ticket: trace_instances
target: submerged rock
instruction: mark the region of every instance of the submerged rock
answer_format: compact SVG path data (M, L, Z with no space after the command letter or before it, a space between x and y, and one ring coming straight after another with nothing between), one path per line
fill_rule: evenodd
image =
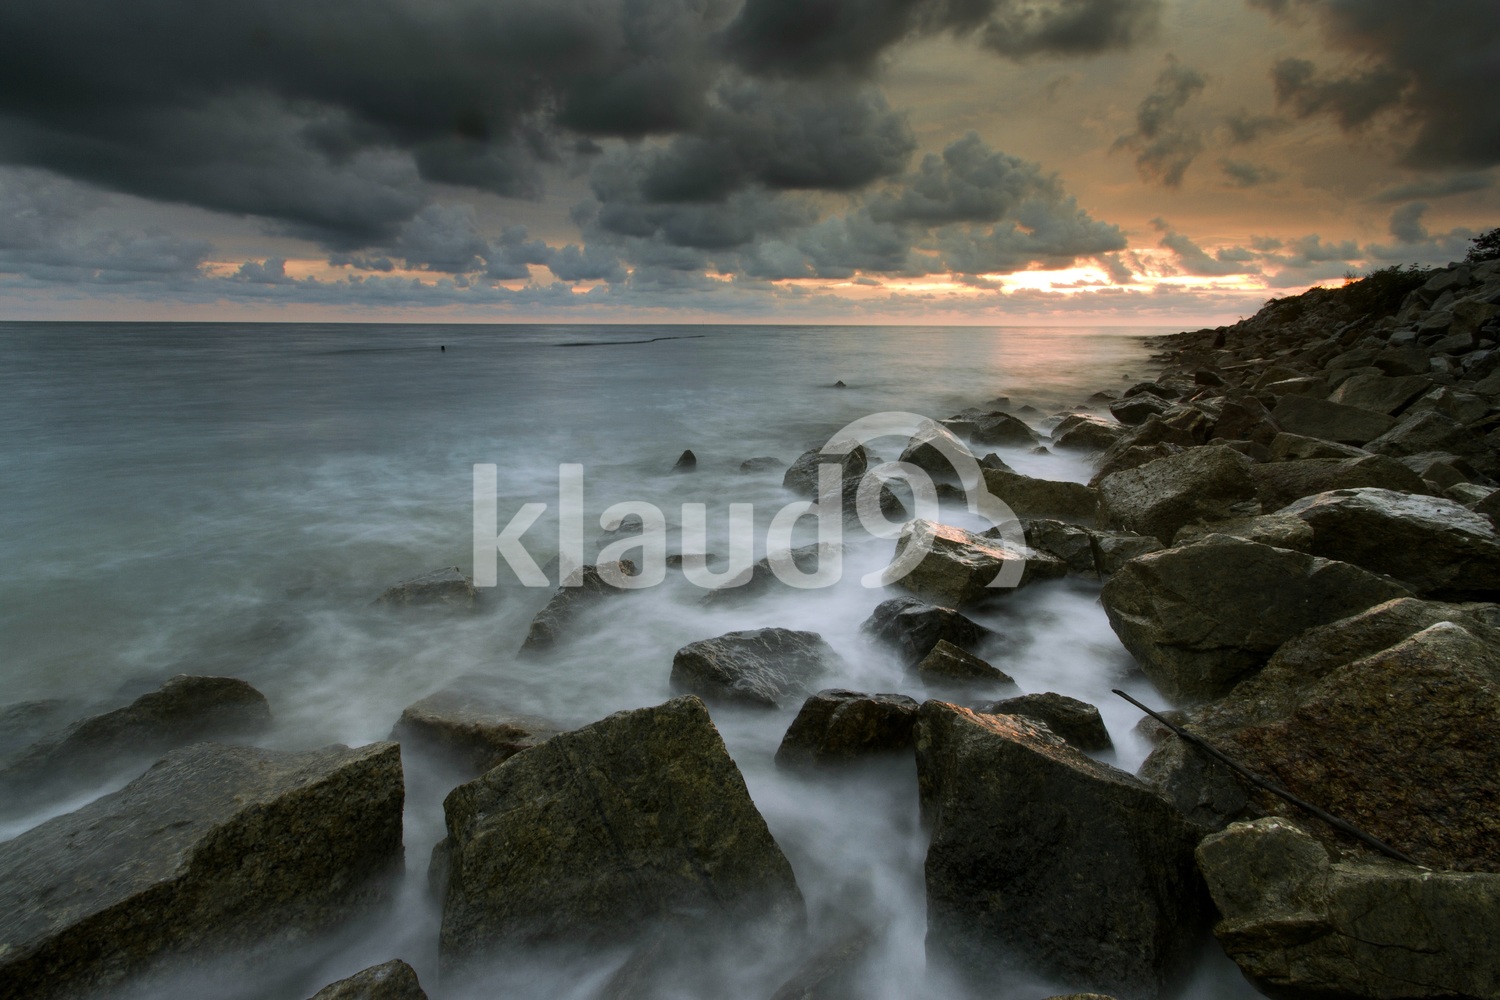
M917 664L916 671L919 677L930 684L941 686L985 684L1014 687L1015 683L1011 677L977 656L945 640L939 640L930 652Z
M472 609L476 604L478 592L471 578L463 574L458 567L445 567L396 584L388 589L375 599L375 604L389 606L436 606L464 610Z
M734 632L689 644L675 653L670 680L674 688L711 700L768 707L783 705L805 696L818 679L840 660L818 633L774 628Z
M969 437L976 444L1003 447L1032 447L1040 443L1040 438L1026 423L1017 417L1001 411L997 411L977 415L972 418L974 428Z
M913 731L919 705L914 699L898 694L868 694L836 689L821 691L807 699L783 737L775 757L778 766L793 767L842 763L875 755L909 751L913 743Z
M522 750L532 747L561 731L561 727L547 720L521 715L510 710L492 693L474 684L457 684L433 693L408 706L402 713L390 736L408 746L421 747L456 760L475 773L482 773Z
M173 959L289 943L386 898L384 878L401 866L403 783L399 747L389 742L352 750L341 746L296 753L202 743L173 751L128 786L0 845L0 977L11 995L41 998L99 994Z
M427 1000L427 996L421 987L415 970L405 962L398 959L363 970L355 975L329 985L318 992L311 1000Z
M764 921L787 930L801 925L805 911L791 868L756 808L702 701L684 696L650 708L622 712L554 738L452 791L445 802L451 856L441 935L441 954L449 968L508 949L554 944L600 946L638 939L644 928L672 919L727 929Z
M1077 988L1112 990L1134 997L1159 997L1185 970L1202 917L1201 888L1191 855L1197 837L1167 800L1134 777L1094 761L1046 730L1018 716L984 715L937 701L923 705L917 729L917 759L923 814L933 833L926 861L929 961L952 967L976 983L991 983L1003 965L1015 960Z
M738 468L743 473L752 473L768 471L783 468L783 460L770 456L759 456L743 461Z
M578 615L608 598L629 593L610 584L601 571L606 569L621 576L634 575L636 565L628 560L621 560L616 563L581 567L578 586L559 586L548 603L533 619L521 648L522 653L538 652L552 648L568 635Z
M264 696L251 685L237 678L179 675L125 707L78 721L18 753L0 772L0 789L13 805L45 795L58 795L83 783L94 783L174 748L212 737L223 738L245 737L265 730L271 723L271 712Z
M820 450L810 450L798 457L787 470L783 479L783 487L807 499L816 499L819 495L820 464L832 464L840 467L840 480L862 477L868 468L868 454L862 445L856 445L845 455L826 455Z
M1310 551L1317 555L1342 560L1398 579L1418 594L1449 598L1494 599L1500 596L1500 540L1489 520L1452 501L1370 487L1330 491L1301 499L1279 511L1308 523L1314 535Z
M999 714L1023 716L1043 723L1053 732L1078 749L1088 752L1101 752L1114 747L1098 709L1088 703L1056 693L1033 693L994 702L980 709L986 714Z
M883 601L860 627L863 632L899 650L906 662L914 665L928 655L940 641L946 641L963 650L974 652L983 641L994 633L951 608L932 605L912 597L900 597Z
M1158 459L1141 466L1107 476L1099 485L1103 511L1112 524L1169 543L1178 530L1190 523L1225 519L1240 514L1242 505L1255 502L1256 490L1248 459L1232 449L1223 447L1205 447Z
M679 473L695 471L697 467L697 459L694 453L690 450L685 450L679 457L671 470L675 473Z
M927 600L957 606L973 602L992 594L1004 594L1012 588L993 588L989 586L1008 561L1023 560L1024 564L1018 586L1042 579L1054 579L1066 574L1066 565L1055 556L1029 547L1012 548L1000 540L987 538L956 527L915 519L903 529L896 548L897 558L910 546L919 546L926 554L912 570L896 582L902 587Z
M1198 862L1221 917L1214 933L1247 977L1267 994L1303 1000L1339 997L1403 1000L1444 997L1500 998L1500 960L1492 943L1500 937L1500 875L1427 871L1384 860L1336 860L1299 827L1279 817L1238 824L1204 840L1197 850Z
M1158 689L1172 701L1200 701L1223 696L1238 682L1261 667L1282 642L1312 627L1338 620L1385 601L1411 595L1402 586L1350 564L1221 535L1211 535L1195 544L1148 554L1128 563L1104 585L1100 596L1112 628Z

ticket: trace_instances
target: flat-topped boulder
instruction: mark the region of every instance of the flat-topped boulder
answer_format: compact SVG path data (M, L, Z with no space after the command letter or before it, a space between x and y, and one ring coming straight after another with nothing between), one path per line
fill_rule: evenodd
M1256 487L1250 473L1251 461L1229 447L1207 447L1192 449L1108 476L1099 483L1102 511L1112 525L1154 537L1167 545L1182 526L1204 520L1222 520L1245 513L1242 506L1256 502Z
M1007 470L984 469L982 473L987 490L1007 505L1015 516L1022 519L1045 518L1093 526L1098 522L1100 497L1097 490L1084 484L1066 481L1054 481L1027 476Z
M1305 521L1313 530L1312 553L1341 560L1399 579L1416 594L1447 598L1493 600L1500 596L1500 540L1489 520L1450 500L1369 487L1331 491L1300 499L1278 512Z
M1311 459L1275 462L1251 466L1249 473L1265 512L1276 511L1301 498L1332 490L1365 487L1375 487L1410 493L1428 494L1433 491L1414 471L1392 457L1371 454L1364 457Z
M943 702L926 702L918 719L916 752L923 815L932 832L926 862L929 961L977 984L993 984L1002 970L1017 963L1074 988L1100 990L1147 998L1162 996L1189 964L1203 915L1192 853L1197 837L1171 804L1139 779L1092 760L1046 729L1020 716L986 715Z
M403 784L399 747L392 743L291 752L201 743L175 750L126 787L0 844L0 978L10 996L42 999L104 994L125 983L158 972L166 961L291 943L388 898L387 879L401 868Z
M1433 385L1431 378L1420 376L1391 377L1384 375L1369 374L1355 376L1345 381L1328 397L1329 401L1389 415L1397 414L1429 391Z
M913 731L919 705L914 699L898 694L867 694L838 689L828 689L814 694L806 700L783 737L775 756L777 765L790 768L844 763L876 756L910 751L913 744Z
M1109 403L1108 408L1112 416L1122 424L1128 426L1136 426L1144 423L1149 417L1161 415L1171 409L1172 403L1152 393L1144 392Z
M974 622L955 609L931 604L912 597L899 597L883 601L861 625L862 632L898 651L906 663L914 665L930 654L939 643L945 641L965 651L974 652L994 632Z
M638 940L646 929L679 920L729 931L763 923L789 930L801 926L805 909L790 865L769 832L702 701L684 696L654 707L622 712L558 736L455 789L444 802L450 848L440 945L443 962L450 969L509 950L561 944L603 947Z
M560 731L562 727L551 721L513 712L493 690L476 682L461 682L427 695L404 709L391 734L391 739L456 761L476 774L482 773L520 751L534 746Z
M1279 398L1272 415L1281 429L1293 433L1353 445L1363 445L1377 438L1395 425L1395 420L1385 413L1308 396L1286 395Z
M674 688L709 700L770 708L793 703L806 696L818 679L840 662L838 656L817 633L774 628L730 632L715 638L697 641L679 649L673 659L671 682Z
M1305 1000L1332 997L1359 997L1374 1000L1419 1000L1456 997L1493 998L1500 996L1500 959L1492 943L1500 936L1500 874L1429 871L1385 860L1337 859L1297 824L1279 817L1240 823L1205 839L1197 849L1198 862L1220 916L1214 934L1248 979L1269 995Z
M1270 462L1279 462L1325 458L1339 459L1361 457L1370 453L1354 446L1344 445L1318 438L1282 432L1274 436L1268 446Z
M1276 513L1189 525L1179 530L1173 540L1173 547L1195 543L1213 534L1219 534L1283 548L1306 552L1312 550L1313 530L1304 520L1290 514Z
M919 597L944 605L961 606L995 594L1005 594L1014 588L989 586L1009 563L1021 562L1023 566L1015 586L1064 576L1067 566L1057 557L1028 546L1015 546L949 525L917 519L905 525L897 542L896 555L898 559L913 545L926 553L908 573L895 582Z
M352 976L329 985L318 992L309 1000L427 1000L427 995L421 987L415 970L404 961L397 959L361 971Z
M1399 584L1352 565L1228 536L1212 535L1194 544L1147 554L1127 563L1104 586L1100 597L1112 627L1158 689L1172 701L1191 702L1218 698L1265 663L1281 643L1310 628L1343 618L1385 601L1412 595Z
M460 610L469 610L475 607L479 594L471 577L467 576L457 567L444 567L399 583L387 589L375 600L374 604L392 607L429 606Z
M210 738L231 739L249 737L266 730L271 724L271 713L265 697L245 681L228 677L179 675L120 709L81 719L23 749L0 770L0 788L12 806L50 795L54 796L137 766L171 749Z
M1091 415L1074 413L1064 417L1051 432L1052 443L1056 449L1091 452L1108 450L1119 439L1125 430L1120 424Z

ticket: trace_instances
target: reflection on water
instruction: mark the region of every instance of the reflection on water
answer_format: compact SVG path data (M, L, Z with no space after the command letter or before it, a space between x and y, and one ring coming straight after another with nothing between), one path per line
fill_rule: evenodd
M892 655L867 643L858 626L885 595L857 582L890 557L890 542L851 540L838 587L709 604L673 570L666 585L603 602L580 617L571 640L544 657L516 659L528 622L549 596L503 577L472 615L391 613L368 604L388 584L448 564L470 569L472 464L498 464L500 523L527 501L550 504L525 541L541 565L555 554L558 463L583 464L590 516L623 499L653 502L677 525L681 503L707 503L711 534L733 503L755 503L759 540L773 513L793 498L780 487L783 466L852 419L886 409L942 416L1002 395L1037 408L1033 426L1100 389L1151 373L1138 331L849 328L176 326L0 324L0 640L5 701L76 697L116 704L178 672L236 674L266 693L277 721L264 744L292 748L385 739L402 707L465 674L491 678L514 710L571 726L667 698L672 653L688 641L765 625L821 632L846 663L826 686L925 695ZM859 973L869 998L953 995L924 970L923 836L910 766L856 772L837 780L786 776L770 760L791 713L714 710L715 719L808 898L812 939L832 941L858 924L876 936ZM1107 692L1114 685L1154 700L1105 622L1095 586L1064 581L1035 587L974 613L999 634L990 656L1027 691L1059 691L1099 706L1117 746L1104 758L1133 771L1147 750L1132 730L1137 714ZM441 798L458 778L408 753L407 875L390 916L276 960L277 974L215 983L215 995L245 998L307 996L328 981L400 955L434 986L437 912L424 887L427 856L442 833ZM511 971L529 983L506 996L583 996L609 969L583 962ZM1086 462L1009 449L1001 457L1023 473L1085 480ZM1239 996L1247 991L1221 957L1208 963L1196 995ZM1039 998L1046 988L1015 977L993 995ZM697 473L668 473L683 448L698 455ZM751 457L775 456L778 467L746 475L738 466ZM8 837L75 802L0 827ZM202 983L182 983L181 996L200 996Z

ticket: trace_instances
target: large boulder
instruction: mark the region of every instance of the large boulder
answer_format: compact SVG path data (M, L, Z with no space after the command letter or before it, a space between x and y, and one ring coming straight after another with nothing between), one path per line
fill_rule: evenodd
M940 640L933 648L916 666L916 674L928 684L937 687L965 687L979 685L994 687L1015 687L1015 682L1011 677L979 657L944 640Z
M835 764L882 754L910 751L913 743L913 731L919 705L914 699L898 694L866 694L836 689L821 691L807 699L783 737L775 756L776 764L784 767Z
M1370 487L1330 491L1301 499L1279 511L1305 521L1313 530L1312 552L1323 557L1342 560L1398 579L1418 594L1446 598L1493 600L1500 596L1500 541L1489 519L1449 500Z
M972 621L953 608L938 606L910 597L897 597L882 602L862 624L860 629L867 635L898 650L904 661L914 666L928 655L941 642L945 641L961 649L972 652L993 634L989 629Z
M654 707L623 712L558 736L455 789L445 800L450 860L440 942L442 958L449 969L506 950L567 943L595 947L630 941L651 925L682 921L698 926L766 923L791 930L802 922L805 909L789 863L770 834L702 701L684 696Z
M1249 441L1268 446L1281 431L1271 413L1259 399L1246 393L1237 393L1225 398L1214 423L1211 438L1229 441Z
M974 415L972 419L973 429L970 433L970 439L976 444L991 446L1032 447L1040 443L1040 438L1023 420L1002 411Z
M0 844L0 980L7 996L45 998L105 995L127 979L150 976L171 959L280 947L386 899L387 880L401 868L403 784L399 747L391 742L354 749L339 746L298 753L201 743L175 750L126 787Z
M1188 545L1202 540L1211 534L1220 534L1282 548L1305 552L1312 550L1313 530L1305 521L1289 514L1277 513L1184 526L1173 539L1173 546Z
M1363 457L1369 453L1360 448L1339 444L1321 439L1283 432L1277 434L1269 444L1269 461L1280 462L1308 459L1330 458L1335 459Z
M1287 432L1353 445L1363 445L1389 430L1396 421L1385 413L1307 396L1286 395L1280 397L1272 414L1278 425Z
M1329 401L1389 415L1397 414L1431 389L1433 384L1430 378L1419 376L1391 377L1384 375L1369 374L1355 376L1345 381L1329 397Z
M581 567L576 585L563 585L558 587L549 601L533 618L521 648L522 653L534 653L548 650L566 640L575 630L575 624L580 614L610 597L622 595L629 592L611 584L606 575L611 572L619 576L629 576L635 573L635 564L628 560L621 560L616 563Z
M53 796L137 766L171 749L209 738L244 738L268 729L272 717L265 697L243 680L226 677L179 675L124 707L80 720L20 751L0 772L0 790L13 808L42 796Z
M1005 503L1018 519L1045 518L1093 526L1098 520L1099 494L1096 489L1080 483L1040 479L1005 470L983 469L984 484L991 494Z
M959 477L949 454L972 455L970 451L951 431L939 424L933 422L925 425L910 441L900 456L899 461L917 466L927 472L937 481L957 482Z
M1017 586L1065 575L1067 566L1056 557L1028 546L1013 547L998 539L991 539L956 527L918 519L907 523L897 542L896 555L899 559L910 546L916 546L926 554L897 584L924 599L951 606L961 606L991 595L1007 593L1009 588L993 588L989 586L1007 563L1019 560L1025 563Z
M1100 752L1111 749L1113 744L1098 709L1091 704L1060 694L1048 692L1027 694L994 702L980 709L987 714L1020 715L1043 723L1053 732L1078 749L1088 752Z
M475 774L482 773L513 755L538 744L561 730L556 723L514 712L486 686L471 682L446 687L411 704L403 711L391 733L391 738L411 748L418 747L455 761Z
M774 708L795 702L806 696L820 677L838 662L838 656L817 633L774 628L730 632L715 638L697 641L679 649L672 660L671 683L675 689L713 701Z
M1368 442L1366 446L1369 451L1395 457L1407 456L1428 452L1445 452L1460 455L1479 457L1491 452L1482 438L1474 434L1468 427L1446 414L1434 409L1410 411L1394 426L1380 436Z
M1062 419L1052 431L1051 436L1054 447L1065 450L1088 451L1105 451L1118 441L1124 431L1120 424L1087 414L1071 414Z
M1100 596L1111 626L1164 696L1181 703L1217 698L1262 666L1281 643L1307 629L1352 615L1376 604L1411 594L1399 585L1353 565L1224 535L1211 535L1198 543L1144 555L1124 565L1104 586Z
M1276 462L1253 466L1250 470L1256 492L1265 510L1275 511L1303 497L1332 490L1365 487L1376 487L1404 492L1427 494L1433 492L1415 472L1395 459L1380 454L1343 459L1331 458Z
M1046 729L1018 716L985 715L939 701L923 705L915 737L923 815L932 832L926 863L929 961L951 966L976 983L992 984L999 969L1015 960L1074 988L1108 990L1133 997L1159 997L1186 967L1202 916L1201 889L1191 856L1196 839L1190 827L1166 800L1140 780L1089 758Z
M819 495L820 464L834 464L840 467L840 480L863 476L868 466L868 455L863 446L856 445L843 455L826 455L820 450L810 450L798 457L787 470L783 479L783 487L807 499L817 499Z
M478 591L471 578L463 574L459 567L444 567L391 586L375 599L374 604L388 606L434 606L458 610L470 610L476 606Z
M427 996L421 987L415 970L404 961L397 959L361 971L352 976L324 987L310 1000L427 1000Z
M1352 997L1386 1000L1500 997L1500 956L1492 944L1500 937L1500 874L1435 872L1381 860L1336 860L1301 828L1279 817L1237 824L1204 840L1197 849L1198 863L1220 915L1214 934L1244 974L1269 995L1300 1000Z
M1109 403L1109 411L1122 425L1135 426L1142 424L1151 416L1159 416L1172 408L1172 403L1152 393L1145 392Z
M1241 505L1255 501L1256 491L1249 460L1229 447L1206 447L1193 449L1106 477L1099 485L1103 512L1112 524L1169 543L1178 530L1185 525L1203 520L1222 520L1244 512Z

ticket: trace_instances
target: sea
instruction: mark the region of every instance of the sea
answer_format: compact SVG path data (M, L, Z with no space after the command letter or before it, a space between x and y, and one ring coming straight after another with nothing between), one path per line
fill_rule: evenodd
M0 705L54 698L74 717L116 707L182 673L240 676L267 696L275 719L260 745L290 750L385 740L405 706L454 682L482 680L514 710L572 727L670 698L672 654L687 642L770 625L819 632L844 661L823 686L928 696L892 652L872 644L859 627L879 602L901 591L864 585L892 555L892 540L846 532L843 574L831 587L775 590L740 601L711 601L681 574L589 608L545 657L517 655L531 620L553 591L524 585L505 559L471 612L373 605L392 584L447 566L474 572L476 466L495 466L497 529L531 503L547 507L519 540L555 586L562 466L582 480L589 562L609 540L598 514L619 503L659 508L678 552L684 504L706 505L709 553L724 553L730 505L753 504L757 557L775 514L797 499L781 486L784 467L861 418L892 412L942 418L1001 398L1042 434L1095 393L1155 375L1148 338L1170 328L48 323L0 322ZM772 759L795 710L713 708L714 720L808 901L810 945L837 940L857 924L877 935L857 968L861 994L871 1000L968 995L925 966L925 844L910 761L835 776L786 773ZM390 907L355 927L289 947L248 975L197 969L154 988L151 996L289 1000L395 956L412 963L433 997L588 998L619 957L555 952L515 962L460 990L439 983L436 942L442 909L427 888L428 855L444 834L442 798L462 777L408 753L404 875ZM988 657L1026 692L1057 691L1099 706L1116 747L1098 758L1134 772L1150 748L1134 728L1141 715L1110 690L1161 703L1108 626L1094 582L1072 579L1028 586L972 613L1001 636ZM124 785L132 771L17 813L0 809L0 842ZM1255 997L1205 932L1204 956L1183 997ZM754 999L774 993L781 956L742 955L726 970L722 996ZM1085 482L1092 470L1083 456L1000 447L1004 462L1029 475ZM1066 989L1016 969L983 995L1032 1000ZM890 439L872 450L895 460L904 442ZM672 471L685 449L697 458L693 472Z

